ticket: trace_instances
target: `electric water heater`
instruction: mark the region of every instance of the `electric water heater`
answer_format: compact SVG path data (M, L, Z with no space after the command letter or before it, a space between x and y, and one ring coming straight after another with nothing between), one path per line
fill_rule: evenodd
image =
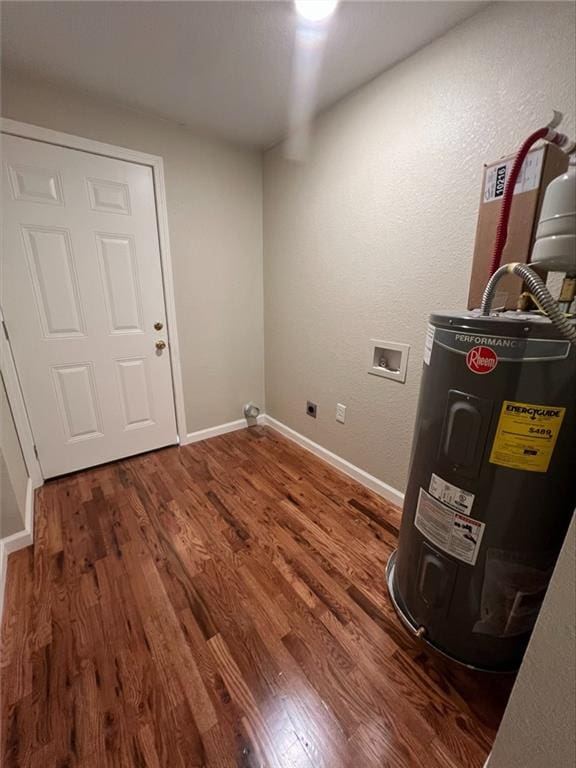
M517 181L530 147L538 140L553 142L571 154L576 146L554 129L562 115L556 113L553 123L531 134L520 148L505 185L490 267L491 272L480 309L461 313L432 313L427 330L420 398L398 548L389 560L386 576L391 599L406 626L441 653L470 667L492 671L514 670L519 666L576 504L576 246L576 159L572 154L568 171L549 185L542 206L533 257L540 269L565 272L560 298L555 300L539 275L525 263L501 263ZM498 281L507 274L523 280L522 307L516 311L492 311Z
M469 311L463 314L433 313L427 334L424 364L409 481L405 499L398 551L389 564L389 585L399 613L414 632L451 657L476 668L502 670L518 668L576 503L576 346L559 334L548 319L509 311L487 317Z

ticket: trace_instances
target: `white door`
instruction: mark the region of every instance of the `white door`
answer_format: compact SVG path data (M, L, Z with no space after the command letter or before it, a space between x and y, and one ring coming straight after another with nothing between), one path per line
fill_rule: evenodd
M149 167L15 137L3 136L3 233L2 306L44 477L54 476L174 443L177 437L152 171Z

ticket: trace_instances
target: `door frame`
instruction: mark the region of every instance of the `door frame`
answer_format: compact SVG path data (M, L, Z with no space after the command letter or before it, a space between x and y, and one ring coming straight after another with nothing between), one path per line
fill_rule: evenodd
M35 125L0 117L0 133L62 147L146 166L152 169L163 287L163 294L166 308L171 368L171 376L176 418L178 443L185 444L187 434L183 386L176 315L173 275L169 233L163 157L74 135L61 132ZM23 447L27 452L34 451L34 443L28 444L33 433L25 431L19 435Z
M0 322L2 329L0 336L0 366L7 396L27 471L33 490L43 484L43 477L40 465L34 450L34 441L20 384L2 311L0 306Z

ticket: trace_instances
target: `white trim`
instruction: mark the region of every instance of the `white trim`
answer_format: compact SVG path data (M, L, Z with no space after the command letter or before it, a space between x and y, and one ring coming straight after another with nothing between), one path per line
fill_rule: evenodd
M162 157L124 147L109 144L95 140L46 128L36 125L0 117L0 130L4 133L55 145L106 156L112 158L149 166L155 166L158 162L162 162Z
M396 489L311 440L266 414L262 414L256 419L259 425L268 426L316 455L363 485L394 504L401 507L404 500L404 494ZM188 434L182 442L182 445L190 444L248 427L249 425L245 418L201 430Z
M31 479L29 477L27 486L24 515L24 529L0 540L0 622L2 618L6 580L8 559L8 555L16 551L26 547L33 543L34 522L34 487Z
M154 183L160 252L171 359L173 387L178 435L180 442L186 441L186 421L175 304L172 266L169 237L163 161L162 157L77 136L5 118L0 118L0 128L3 133L103 156L148 166L152 171Z
M0 334L0 368L5 385L6 393L13 418L18 438L29 478L31 479L33 488L37 488L43 484L43 478L42 471L34 450L34 441L14 361L10 344L2 330ZM3 322L2 311L0 307L0 322Z
M187 434L184 394L178 331L177 326L174 284L169 237L168 219L163 160L159 157L157 164L152 167L156 200L157 219L164 292L167 318L167 326L172 368L172 378L177 426L178 435L180 442Z
M5 556L9 554L32 544L34 531L34 491L31 480L29 478L27 488L24 515L24 529L0 540L0 545Z
M250 426L246 418L241 419L226 423L187 434L186 438L182 441L182 445L190 444L231 432L246 428ZM257 416L257 423L261 425L264 424L267 417L263 415Z
M261 423L270 427L314 454L363 485L397 506L402 507L404 500L404 494L386 483L318 444L268 415L263 415Z

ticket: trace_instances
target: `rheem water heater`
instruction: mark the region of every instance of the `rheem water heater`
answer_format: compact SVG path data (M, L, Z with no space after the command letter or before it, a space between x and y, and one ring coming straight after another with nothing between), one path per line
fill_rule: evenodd
M557 333L549 320L522 317L512 312L486 318L471 312L460 315L437 312L430 317L410 475L405 501L398 552L391 562L393 598L411 629L452 657L476 668L508 670L519 666L576 502L576 414L575 401L576 347Z
M398 550L392 556L387 567L387 581L393 603L406 626L441 653L474 668L495 671L513 670L519 666L576 504L576 316L565 313L574 299L576 280L568 276L569 294L564 307L554 300L541 279L526 264L499 265L507 229L507 218L499 225L491 278L485 292L481 310L458 313L437 312L429 318L420 395ZM554 184L544 200L536 251L539 266L576 273L576 181L573 168ZM509 272L521 277L539 311L491 311L498 279ZM518 156L517 173L533 140L558 135L543 128L528 139ZM502 207L505 217L509 214L515 181L514 172L508 182Z

